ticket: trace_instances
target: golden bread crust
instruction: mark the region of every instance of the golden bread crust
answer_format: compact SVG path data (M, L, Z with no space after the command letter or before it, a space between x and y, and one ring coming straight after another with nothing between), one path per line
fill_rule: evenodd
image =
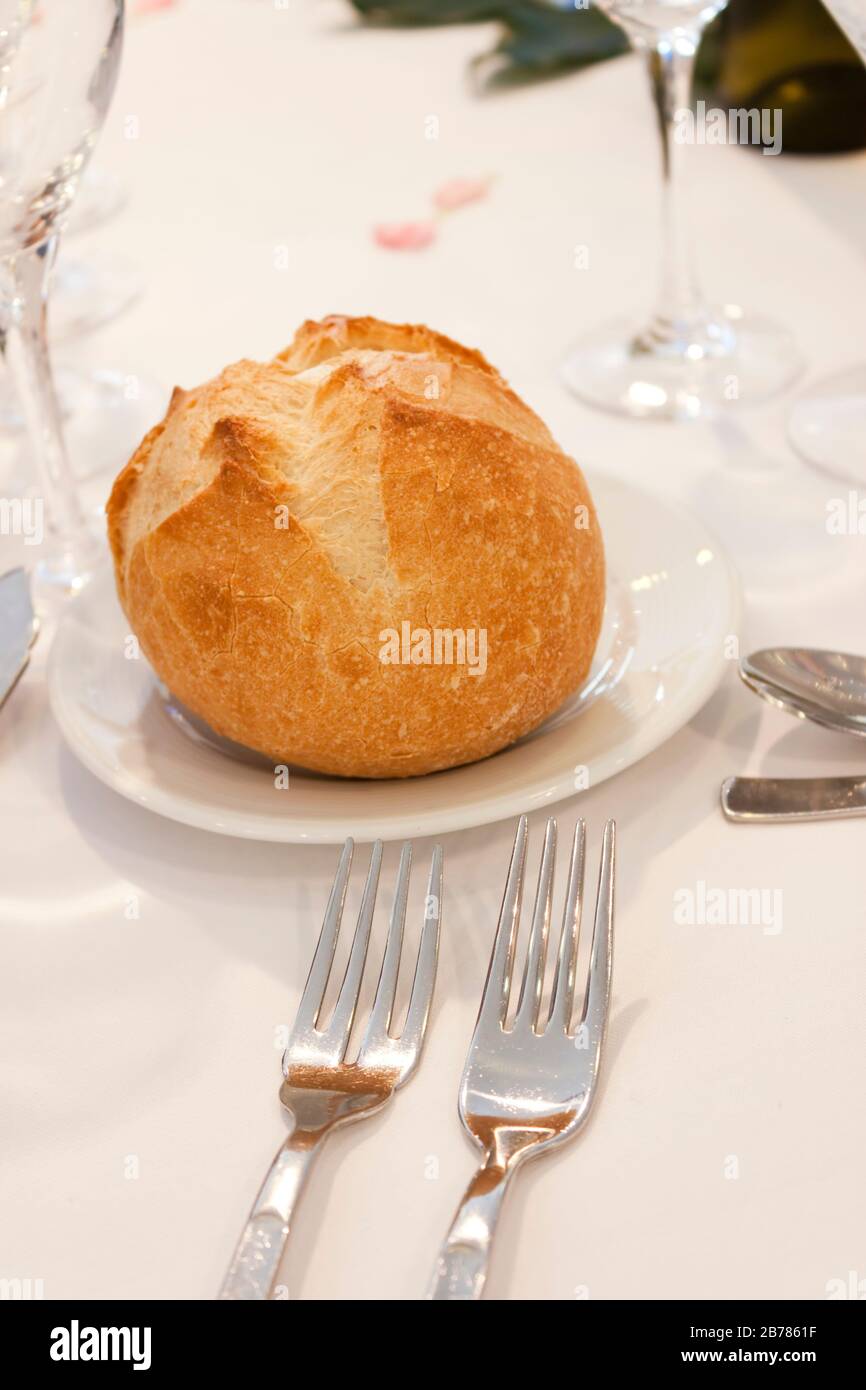
M302 326L291 346L270 363L239 362L196 391L176 392L165 420L149 433L114 485L107 512L120 601L151 665L176 696L221 734L263 752L274 761L346 777L414 776L484 757L511 743L544 720L586 677L597 640L604 606L604 556L597 518L582 472L481 355L425 328L335 317ZM456 633L486 635L485 670L475 662L382 660L386 633L405 633Z

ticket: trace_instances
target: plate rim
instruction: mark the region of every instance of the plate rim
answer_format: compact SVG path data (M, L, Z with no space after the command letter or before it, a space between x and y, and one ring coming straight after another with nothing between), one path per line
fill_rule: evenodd
M564 773L551 788L550 777L508 793L490 794L453 807L425 811L414 825L410 814L322 821L302 827L297 816L272 816L256 811L230 812L215 820L213 809L163 790L156 784L142 790L139 779L122 769L113 769L92 752L89 741L79 739L76 725L67 715L67 701L58 678L62 635L68 620L64 613L53 636L46 668L50 710L71 753L105 786L152 813L205 832L258 842L289 844L340 844L350 835L357 843L444 834L489 825L582 795ZM627 770L660 747L693 718L720 685L728 662L721 648L714 662L708 652L706 667L689 696L651 722L640 725L626 745L600 756L591 789ZM590 480L591 493L596 481L650 499L675 517L702 531L711 543L727 582L728 631L738 636L742 613L742 586L736 567L712 528L686 506L663 491L649 491L615 471L598 471ZM105 568L93 577L96 584L111 574ZM426 776L448 775L460 771L459 767Z

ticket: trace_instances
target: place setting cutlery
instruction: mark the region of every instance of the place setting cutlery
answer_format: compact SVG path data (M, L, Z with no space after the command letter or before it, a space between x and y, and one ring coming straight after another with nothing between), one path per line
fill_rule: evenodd
M609 820L604 829L589 966L584 990L578 991L577 962L583 899L586 831L582 819L574 831L555 970L548 1003L544 987L555 874L556 820L547 822L519 996L513 1019L509 1019L529 833L525 815L518 823L480 1008L459 1091L458 1110L465 1130L484 1155L439 1252L427 1298L434 1301L470 1301L482 1297L496 1225L510 1181L523 1164L572 1138L584 1127L596 1098L611 990L614 905L615 825ZM382 859L382 842L374 844L353 940L337 1000L329 1019L320 1017L337 945L353 852L351 839L343 848L316 950L284 1058L280 1103L294 1125L277 1154L255 1200L219 1294L221 1301L262 1301L274 1296L295 1208L315 1158L332 1129L380 1111L417 1070L423 1052L435 982L442 912L443 850L433 848L413 982L403 1027L395 1038L392 1028L408 898L412 845L404 843L377 987L355 1062L346 1061L362 984Z
M315 954L283 1060L283 1079L279 1093L280 1104L294 1126L276 1155L251 1210L220 1294L221 1300L265 1300L273 1293L295 1208L311 1168L326 1138L339 1126L368 1117L381 1110L416 1071L424 1044L437 968L442 899L443 853L440 845L433 849L413 983L405 1020L398 1038L391 1031L402 951L411 864L411 843L403 844L386 943L374 998L356 1061L347 1062L346 1057L360 995L372 924L382 859L382 841L375 842L353 939L337 1002L327 1023L321 1015L339 935L354 847L349 838L343 848Z
M748 688L779 709L838 733L866 737L866 659L855 655L818 649L777 647L762 650L741 659L739 673ZM729 820L754 823L830 819L866 814L866 773L859 775L803 778L729 777L721 785L721 805L724 813Z
M556 849L556 822L551 817L547 824L520 993L513 1022L507 1022L519 928L528 833L526 817L520 817L482 1001L459 1092L459 1112L463 1127L484 1156L464 1195L438 1256L428 1298L434 1301L479 1300L484 1290L495 1231L509 1183L522 1164L575 1137L587 1120L596 1096L611 990L613 941L615 822L607 821L603 838L590 960L579 1023L572 1027L585 862L585 823L579 820L574 835L555 974L548 1008L544 1007L545 962L549 935Z

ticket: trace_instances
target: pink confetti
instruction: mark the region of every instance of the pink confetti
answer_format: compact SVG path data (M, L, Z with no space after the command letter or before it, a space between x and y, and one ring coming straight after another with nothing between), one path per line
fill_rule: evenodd
M491 179L471 179L455 178L445 183L435 192L433 200L436 207L441 211L452 211L486 196L490 186Z
M435 238L435 228L433 223L428 221L376 225L373 232L374 239L379 246L389 249L402 250L414 250L421 249L431 244Z

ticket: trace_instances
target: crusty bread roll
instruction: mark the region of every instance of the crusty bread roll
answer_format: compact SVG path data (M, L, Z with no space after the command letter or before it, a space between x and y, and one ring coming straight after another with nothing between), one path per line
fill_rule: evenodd
M107 510L120 602L151 666L176 696L220 733L283 763L349 777L386 778L422 774L491 755L538 725L583 681L590 667L605 603L601 532L584 478L537 418L480 354L424 328L336 316L303 325L291 346L267 364L241 360L195 391L176 391L165 419L150 432L115 483Z

